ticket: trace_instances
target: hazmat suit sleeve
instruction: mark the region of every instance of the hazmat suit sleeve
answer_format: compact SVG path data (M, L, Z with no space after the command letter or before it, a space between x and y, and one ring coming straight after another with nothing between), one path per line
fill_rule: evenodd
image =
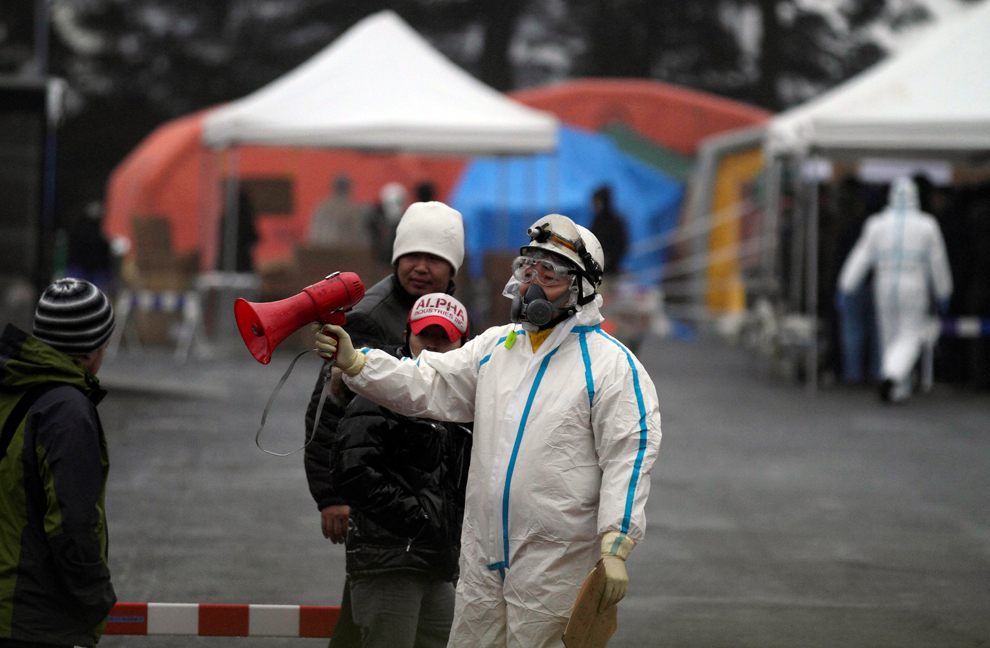
M932 232L929 244L929 254L927 255L934 293L939 302L947 301L951 297L953 290L953 283L944 240L936 221L932 217Z
M627 535L637 543L645 536L646 521L644 509L650 491L650 472L657 458L661 439L661 422L655 386L638 360L628 350L622 349L611 358L595 378L595 389L591 412L591 420L602 477L598 518L598 534L614 531Z
M874 216L867 221L859 238L843 264L840 274L838 287L841 292L848 293L855 291L863 281L870 270L876 262L878 249L876 243L878 218Z
M395 358L383 351L367 350L363 369L355 376L344 376L344 382L355 392L404 416L422 417L451 422L471 422L474 418L474 403L481 353L492 344L491 330L459 348L445 353L422 352L416 360Z

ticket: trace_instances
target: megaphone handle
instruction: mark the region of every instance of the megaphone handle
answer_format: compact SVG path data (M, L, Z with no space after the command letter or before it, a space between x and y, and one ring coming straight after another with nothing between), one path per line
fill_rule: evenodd
M260 439L269 411L279 392L286 382L296 363L303 355L315 351L315 349L307 349L296 356L292 361L273 391L264 409L259 427L256 434L255 441L257 447L267 454L282 457L289 456L306 448L313 440L328 393L326 386L330 369L330 364L324 364L320 374L321 394L314 420L314 425L304 445L289 453L279 453L265 449L260 443Z
M322 326L329 324L340 326L344 326L346 323L346 316L342 309L338 309L329 315L325 321L321 322L321 332L322 330ZM323 334L333 338L339 344L339 337L331 333L323 332ZM324 359L327 364L333 364L336 360L336 354L333 354L333 360L325 358Z
M322 356L327 366L334 364L336 361L336 353L330 354L329 358ZM329 333L323 333L327 336L333 338L339 345L339 340L337 336Z

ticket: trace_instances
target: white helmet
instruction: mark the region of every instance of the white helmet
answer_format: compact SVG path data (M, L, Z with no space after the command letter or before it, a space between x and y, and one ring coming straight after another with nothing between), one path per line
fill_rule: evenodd
M597 238L588 229L576 224L568 217L558 214L550 214L536 221L528 230L531 241L520 249L520 254L525 254L527 249L545 250L561 256L574 264L579 270L578 294L577 304L583 305L593 300L596 288L601 282L604 259L603 249Z

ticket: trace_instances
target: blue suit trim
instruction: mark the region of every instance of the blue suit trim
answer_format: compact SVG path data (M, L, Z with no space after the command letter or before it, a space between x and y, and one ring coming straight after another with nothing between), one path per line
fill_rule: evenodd
M594 388L593 377L591 369L591 361L587 343L586 334L585 330L579 333L579 338L581 350L585 368L585 373L589 402L589 406L593 405L594 393Z
M508 523L509 503L509 495L513 471L528 417L538 389L551 359L560 347L557 347L544 358L539 369L528 397L514 444L506 476L503 494L502 512L504 564L505 568L509 567Z
M500 561L486 566L489 571L498 571L504 582L505 577L505 573L508 568L507 561Z
M489 361L494 350L484 357L479 363L479 368L487 362ZM508 336L504 336L499 339L495 346L496 349L504 343Z
M630 353L623 345L606 333L599 331L601 335L612 342L622 350L625 355L633 373L634 388L640 415L640 436L637 454L629 484L621 531L623 533L628 533L636 489L647 444L646 410L638 375L638 371Z

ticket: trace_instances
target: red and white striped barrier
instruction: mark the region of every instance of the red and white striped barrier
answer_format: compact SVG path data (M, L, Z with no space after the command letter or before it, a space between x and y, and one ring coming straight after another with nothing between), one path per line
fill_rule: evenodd
M110 614L105 634L132 635L178 635L246 637L251 636L329 638L340 615L340 608L336 606L193 604L161 603L116 603Z

